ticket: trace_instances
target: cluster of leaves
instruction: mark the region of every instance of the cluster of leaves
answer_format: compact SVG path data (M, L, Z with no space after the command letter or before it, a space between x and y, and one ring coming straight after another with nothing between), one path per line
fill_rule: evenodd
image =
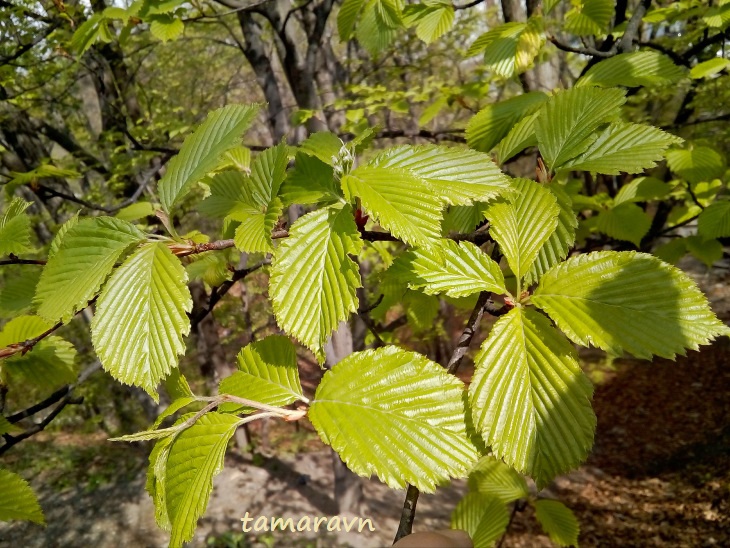
M259 107L231 105L213 112L187 139L158 184L161 214L170 236L161 237L118 217L71 218L56 235L33 296L35 315L16 318L3 332L5 346L20 343L57 322L67 322L93 300L97 305L90 336L103 368L121 382L141 387L155 399L162 380L175 400L149 431L120 438L127 441L157 439L151 455L147 487L155 500L157 523L171 531L171 546L190 540L209 499L214 475L221 469L227 443L239 425L268 415L294 421L307 415L324 442L333 447L352 470L363 476L374 474L394 489L412 485L427 492L454 477L464 477L485 452L502 461L503 474L527 473L540 487L581 463L592 446L595 420L591 405L592 386L580 369L573 343L646 358L656 355L672 358L730 331L711 311L702 293L684 273L650 255L636 252L598 252L565 259L574 242L577 223L571 197L559 180L544 183L507 177L484 151L518 130L510 150L537 144L546 165L546 180L565 171L638 172L655 165L677 138L656 128L619 121L624 91L585 85L569 91L526 96L523 117L512 130L478 114L467 132L473 149L431 145L391 147L355 167L355 158L369 146L372 130L346 144L331 133L316 133L295 148L283 143L259 153L252 162L237 144ZM384 275L384 287L459 298L484 292L502 296L507 305L476 357L476 371L469 388L425 356L393 346L353 353L326 373L311 401L301 393L293 344L284 336L272 336L245 347L238 356L239 372L221 382L217 398L195 397L175 366L190 328L191 297L181 256L217 248L179 236L171 222L186 194L203 182L210 193L198 210L223 219L239 252L272 254L269 292L278 326L324 361L324 345L334 330L360 308L356 292L362 283L357 259L371 243L372 229L402 242L400 252ZM31 220L18 200L5 212L0 230L16 235L4 253L27 252ZM454 520L478 538L494 538L477 516L486 502L479 490L459 505ZM567 543L574 537L563 508L537 500L538 516L548 532ZM490 240L484 247L449 237L455 211L470 220L465 232L488 220ZM312 209L284 232L277 224L285 206L301 204ZM62 353L63 341L47 339L19 359L40 359L45 349ZM190 405L205 405L161 429L162 421ZM3 376L12 369L13 359L3 362Z

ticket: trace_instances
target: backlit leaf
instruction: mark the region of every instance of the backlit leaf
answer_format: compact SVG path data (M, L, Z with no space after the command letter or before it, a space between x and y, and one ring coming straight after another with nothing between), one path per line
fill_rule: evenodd
M560 501L547 499L538 499L535 503L535 514L544 531L548 534L552 542L560 546L578 546L578 538L580 530L579 522L571 510Z
M0 521L19 520L28 520L40 524L45 524L44 516L36 495L28 483L18 475L5 469L0 469L0 484L3 488L0 491Z
M67 322L79 310L87 306L87 304L97 293L116 263L126 251L144 239L144 234L128 222L110 217L96 217L81 220L68 229L60 243L57 252L51 256L43 270L36 292L35 301L38 306L38 314L52 322L61 320Z
M506 531L509 521L509 513L505 504L498 498L478 492L470 492L459 501L451 516L451 528L466 531L472 540L474 546L486 548L492 546Z
M358 255L362 245L351 207L338 205L317 210L302 217L291 227L290 234L276 250L270 281L270 293L277 322L282 329L295 337L314 352L320 362L324 362L324 345L336 327L357 309L356 289L361 286L358 265L349 258L348 254Z
M31 221L29 216L23 212L32 204L19 198L14 198L10 203L2 216L0 216L0 256L12 254L22 254L31 250L31 244L30 240L31 232Z
M666 85L674 83L681 79L685 76L686 70L678 66L667 56L657 51L649 51L645 50L619 54L604 60L596 64L577 82L575 86L595 85L605 87L622 86L631 87Z
M99 299L96 314L92 323L92 342L105 370L122 383L139 386L157 400L157 384L177 366L178 356L186 351L183 336L189 333L190 321L186 313L192 310L192 301L187 285L187 275L180 262L163 243L151 243L143 246L126 260L111 277Z

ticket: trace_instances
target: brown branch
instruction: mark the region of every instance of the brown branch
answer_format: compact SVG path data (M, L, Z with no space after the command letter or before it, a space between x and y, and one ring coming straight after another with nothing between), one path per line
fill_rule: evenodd
M256 271L265 265L270 263L267 261L263 261L249 268L234 270L232 278L224 282L219 286L213 289L209 298L207 306L197 311L190 314L191 324L191 328L195 329L206 316L211 313L214 307L231 288L236 282L241 280L251 273Z
M358 310L357 315L370 331L375 339L376 343L375 348L385 346L385 343L380 336L379 331L369 314L373 310L379 306L385 296L382 293L375 302L367 307L361 308Z
M456 10L462 10L470 8L478 5L484 1L486 0L473 0L473 1L466 3L468 4L460 5L453 5L453 9Z
M21 342L15 343L0 349L0 359L4 359L12 356L16 354L24 355L43 339L49 336L63 325L63 322L59 322L38 336Z
M21 259L13 254L9 254L9 259L3 260L0 261L0 266L5 265L19 264L20 265L45 265L47 261L43 260L27 259Z
M563 51L594 57L603 58L608 58L614 56L616 53L615 47L607 51L603 51L588 47L577 47L571 46L560 41L555 36L547 35L547 39L559 49Z
M447 366L447 371L452 374L456 372L471 342L483 315L484 309L489 301L491 294L490 292L481 292L473 310ZM404 502L398 529L394 541L394 543L411 533L414 520L419 492L416 487L409 485Z

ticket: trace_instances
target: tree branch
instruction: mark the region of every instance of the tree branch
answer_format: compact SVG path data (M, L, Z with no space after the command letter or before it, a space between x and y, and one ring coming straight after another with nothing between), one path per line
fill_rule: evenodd
M484 309L490 298L491 292L481 292L473 310L447 366L447 371L452 374L455 374L469 346L483 315ZM399 524L394 543L411 533L416 511L416 507L419 494L419 490L415 487L409 484L407 491Z

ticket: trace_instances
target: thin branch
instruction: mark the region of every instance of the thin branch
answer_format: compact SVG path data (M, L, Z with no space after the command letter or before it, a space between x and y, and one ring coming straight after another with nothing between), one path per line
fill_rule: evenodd
M207 306L191 314L191 328L195 329L206 316L211 313L214 307L231 288L236 282L241 280L249 274L258 270L265 265L270 263L267 261L263 261L249 268L234 270L232 278L224 282L219 286L212 290Z
M45 265L47 261L43 260L27 259L19 259L15 254L10 254L8 259L4 260L0 260L0 266L5 265L19 264L20 265Z
M376 343L375 348L385 346L385 342L381 338L377 327L370 316L370 312L378 306L383 301L384 296L382 293L374 303L364 308L360 308L357 313L358 316L370 331L375 339Z
M484 309L492 293L488 292L481 292L473 310L447 366L447 371L452 374L456 372L469 346L483 315ZM411 533L414 520L419 492L416 487L409 485L407 491L399 524L394 543Z
M473 0L473 1L466 3L468 4L460 5L454 5L453 8L455 10L461 10L470 8L478 5L485 1L486 0Z
M64 325L63 322L58 322L46 331L35 337L21 342L15 343L0 349L0 359L8 358L16 354L24 355L43 339L49 336L58 329Z
M589 47L577 47L571 46L560 41L555 36L547 35L547 39L559 49L563 51L594 57L607 58L614 56L616 52L614 48L608 51L602 51Z

